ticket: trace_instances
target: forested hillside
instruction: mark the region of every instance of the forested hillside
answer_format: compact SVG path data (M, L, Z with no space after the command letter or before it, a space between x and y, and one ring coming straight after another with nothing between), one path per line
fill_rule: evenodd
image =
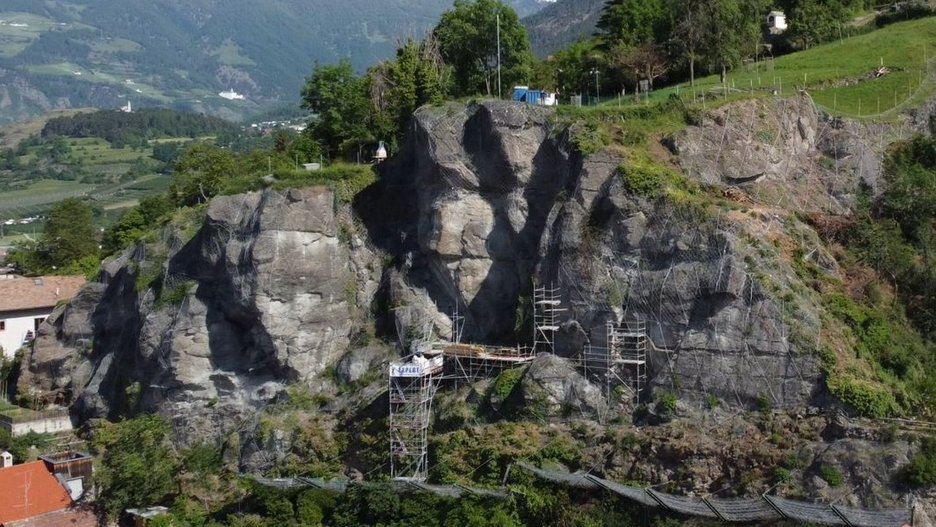
M130 100L135 104L162 104L236 119L257 111L276 99L296 100L302 81L316 63L332 63L347 57L358 71L392 55L399 39L409 37L419 38L435 23L443 10L451 6L451 0L350 0L345 2L288 0L274 3L266 2L202 0L193 2L171 0L158 2L89 0L36 2L31 0L7 0L0 6L0 101L0 122L10 122L56 108L82 106L115 108ZM535 0L517 0L511 3L522 13L531 13L544 4ZM217 94L230 88L246 96L246 100L227 101Z
M561 0L522 20L523 24L527 28L534 53L538 56L542 57L564 48L578 40L589 37L594 33L602 9L605 4L605 0Z

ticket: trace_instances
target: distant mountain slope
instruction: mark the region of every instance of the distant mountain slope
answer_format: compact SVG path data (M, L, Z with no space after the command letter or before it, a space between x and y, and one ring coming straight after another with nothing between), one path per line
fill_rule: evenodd
M157 0L4 0L0 6L0 124L53 109L85 105L115 109L129 97L136 104L162 104L236 118L252 113L275 100L296 100L302 83L316 62L329 63L348 57L359 71L394 54L397 41L408 36L420 37L437 22L439 15L451 6L453 0ZM511 0L520 13L533 13L550 0ZM245 95L246 100L228 101L217 96L225 88Z
M523 19L522 22L528 31L534 52L538 57L544 57L567 46L575 41L593 34L602 9L606 0L558 0L558 1Z

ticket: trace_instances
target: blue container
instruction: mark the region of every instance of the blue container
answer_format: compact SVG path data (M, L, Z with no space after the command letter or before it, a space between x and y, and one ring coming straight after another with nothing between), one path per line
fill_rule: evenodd
M526 98L526 96L529 90L527 86L516 86L513 91L512 100L516 102L523 102Z

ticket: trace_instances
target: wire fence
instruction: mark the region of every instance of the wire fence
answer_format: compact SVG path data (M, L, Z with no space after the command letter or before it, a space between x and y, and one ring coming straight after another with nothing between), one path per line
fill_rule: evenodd
M574 473L545 469L521 462L514 465L541 480L568 487L589 490L606 490L641 506L659 508L671 513L739 524L770 521L791 520L813 524L854 527L901 527L912 524L912 509L869 510L833 504L815 503L765 495L741 498L719 498L683 496L666 493L647 487L628 486L583 472ZM455 499L472 496L493 499L506 499L510 497L509 488L482 489L459 485L441 485L406 479L399 479L390 481L397 492L427 492L440 496ZM312 488L345 494L351 486L368 484L348 480L299 477L289 478L268 478L251 475L245 475L261 485L284 490Z
M524 463L517 463L518 467L544 481L581 489L603 489L642 505L650 507L660 507L672 513L720 520L725 522L748 524L754 521L773 521L786 519L824 525L836 525L858 527L900 527L911 524L912 511L908 509L868 510L831 504L813 503L764 495L755 497L722 499L718 498L702 498L673 495L648 488L628 486L603 479L587 473L573 473L543 469Z
M398 479L390 481L398 492L428 492L439 496L457 499L470 496L494 499L506 499L510 496L505 489L482 489L459 485L449 485L431 484L416 480ZM250 475L249 477L262 486L283 490L302 489L306 488L326 490L338 493L344 493L351 487L356 485L360 486L366 483L340 479L329 480L318 478L297 477L293 478L268 478Z

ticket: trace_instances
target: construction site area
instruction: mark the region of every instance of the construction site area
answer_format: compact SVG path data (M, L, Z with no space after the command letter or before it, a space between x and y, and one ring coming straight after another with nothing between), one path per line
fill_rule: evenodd
M432 404L436 391L444 384L458 385L496 376L501 371L530 364L538 353L555 353L555 337L560 325L563 309L559 289L551 286L535 286L533 292L533 346L502 347L461 342L461 317L453 316L453 330L449 341L418 342L416 352L389 365L389 416L391 477L396 480L425 482L428 472L428 446L432 415ZM647 363L647 348L648 340L645 321L635 318L622 321L608 320L605 327L606 340L603 346L588 344L572 360L585 377L602 388L602 394L608 400L616 393L624 393L637 402L648 382ZM595 416L599 420L607 416Z

